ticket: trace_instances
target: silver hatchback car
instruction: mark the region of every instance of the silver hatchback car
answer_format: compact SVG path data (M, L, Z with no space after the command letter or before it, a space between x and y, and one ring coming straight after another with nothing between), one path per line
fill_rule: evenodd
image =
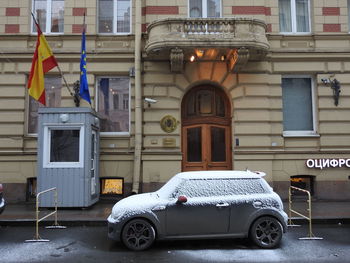
M249 237L258 246L264 248L273 248L279 245L287 226L287 216L283 209L282 201L263 178L264 173L247 171L200 171L196 172L185 172L177 174L165 184L162 188L155 192L135 195L123 199L115 204L108 219L108 237L121 242L128 248L132 250L143 250L149 248L156 240L185 239L236 238Z

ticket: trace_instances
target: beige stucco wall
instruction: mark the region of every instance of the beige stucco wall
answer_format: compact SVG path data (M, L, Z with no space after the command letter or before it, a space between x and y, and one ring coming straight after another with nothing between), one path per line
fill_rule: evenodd
M350 54L347 15L347 0L332 0L332 6L341 8L341 15L337 17L322 16L322 7L329 5L328 1L312 1L312 29L315 34L304 36L279 36L278 0L223 0L223 17L232 17L232 5L271 7L271 15L254 16L272 25L272 32L267 35L271 49L263 60L250 62L238 73L229 73L225 63L219 62L186 63L183 73L171 73L168 59L152 60L144 53L143 59L142 88L143 96L157 99L157 103L150 106L143 104L143 141L141 181L145 184L144 189L150 189L166 181L173 175L181 170L181 101L186 92L193 86L208 83L224 89L231 102L232 116L233 168L240 169L262 170L267 173L266 179L284 193L292 175L315 175L318 197L327 199L327 191L333 191L329 197L349 199L349 168L313 169L306 168L305 161L310 158L350 158ZM29 1L0 1L0 182L8 184L25 184L28 177L36 177L36 137L26 135L27 99L26 84L36 40L36 35L30 35L29 20ZM87 64L90 92L94 101L95 80L97 76L128 76L130 68L134 67L134 36L96 36L96 0L79 1L67 0L65 4L65 34L60 36L46 36L69 84L73 84L79 77L80 44L81 34L71 34L72 24L82 24L82 17L71 17L73 7L87 7L88 12L87 51ZM283 137L281 76L307 74L315 79L317 137ZM134 80L131 76L131 133L127 136L101 136L100 177L123 177L127 185L131 184L133 171L134 131ZM170 17L187 17L187 0L172 0L162 1L148 0L143 2L143 6L179 6L179 14ZM321 83L321 78L327 78L332 74L340 81L342 89L339 106L334 106L331 89ZM168 134L162 130L159 121L166 115L174 116L179 122L174 132ZM323 23L340 23L341 33L323 33ZM4 34L5 24L20 24L20 35ZM67 90L63 85L62 90L62 106L75 106ZM5 7L21 7L20 17L5 17ZM170 15L144 15L142 22L146 24ZM174 145L163 145L166 139L174 140ZM58 76L58 70L54 69L49 74ZM239 146L235 146L235 139L239 139ZM84 101L81 106L89 106Z

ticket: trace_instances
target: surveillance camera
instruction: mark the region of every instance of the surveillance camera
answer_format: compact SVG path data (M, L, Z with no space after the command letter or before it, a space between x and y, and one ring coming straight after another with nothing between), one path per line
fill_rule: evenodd
M144 101L150 104L154 104L157 103L157 100L149 98L145 98Z
M325 78L322 78L321 81L325 84L329 84L330 82L330 80Z

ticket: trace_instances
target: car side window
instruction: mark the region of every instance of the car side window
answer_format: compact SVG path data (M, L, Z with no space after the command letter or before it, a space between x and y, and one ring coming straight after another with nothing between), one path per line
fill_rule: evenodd
M218 196L222 195L223 186L221 180L213 179L191 179L193 180L188 180L183 183L179 188L178 193L180 195L184 195L191 198L192 197L203 197Z
M240 195L257 194L266 193L265 189L262 185L260 179L232 179L234 180L229 180L228 183L227 187L225 190L227 195Z

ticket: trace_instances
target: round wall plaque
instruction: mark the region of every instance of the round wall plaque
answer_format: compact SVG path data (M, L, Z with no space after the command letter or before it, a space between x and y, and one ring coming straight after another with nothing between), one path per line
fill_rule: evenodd
M177 125L177 121L173 116L167 115L161 119L160 123L162 130L168 133L170 133L174 131L176 129Z

